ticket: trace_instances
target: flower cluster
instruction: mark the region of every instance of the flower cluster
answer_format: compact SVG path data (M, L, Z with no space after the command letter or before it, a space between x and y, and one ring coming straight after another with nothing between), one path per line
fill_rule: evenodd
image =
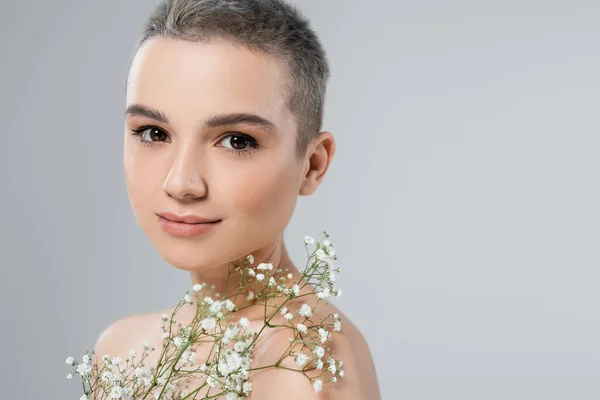
M242 265L235 265L229 274L240 273L240 285L236 292L223 298L205 284L195 284L179 303L171 315L162 314L162 350L158 363L148 369L144 361L155 348L148 342L143 343L144 351L140 360L133 348L125 360L105 354L102 358L102 363L94 362L95 353L84 352L81 363L68 356L66 363L76 368L66 376L69 380L79 373L82 380L84 393L79 400L122 399L126 400L149 399L160 400L191 399L224 396L226 400L245 400L252 390L251 378L253 349L266 328L290 329L289 346L274 364L266 367L279 368L287 357L297 369L285 367L305 374L316 392L322 391L325 382L334 383L344 375L343 363L331 353L332 332L341 332L341 319L335 312L313 322L318 305L332 296L341 297L341 290L335 287L335 272L341 272L340 268L334 268L334 262L337 258L327 233L323 232L324 241L305 236L304 241L309 259L306 266L300 270L302 276L295 280L293 275L266 262L254 266L254 257L249 255L243 259ZM233 301L241 295L245 296L250 306L264 307L264 321L257 331L252 329L250 321L245 317L237 317L240 310ZM196 305L193 321L185 326L175 320L177 312L186 304ZM209 343L212 347L206 359L197 360L196 347L199 343ZM192 388L188 385L192 381L201 383ZM313 244L314 250L308 251ZM251 285L257 292L250 290Z

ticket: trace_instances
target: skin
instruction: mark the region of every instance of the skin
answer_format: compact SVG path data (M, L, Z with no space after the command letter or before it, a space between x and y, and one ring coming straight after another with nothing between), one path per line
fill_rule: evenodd
M138 223L164 259L174 267L189 271L192 284L203 283L215 286L215 293L231 293L240 283L235 279L227 279L228 265L252 253L256 265L262 262L272 262L275 268L287 269L297 281L301 274L290 258L283 240L283 232L291 218L299 195L310 196L321 184L335 152L335 142L332 133L323 130L309 145L305 157L298 159L295 155L297 125L294 116L286 107L283 86L288 78L285 64L271 56L223 41L194 43L159 37L150 39L137 52L130 69L127 88L124 145L124 167L129 200ZM379 399L380 395L371 353L361 333L347 317L331 304L321 302L312 320L319 320L331 313L338 313L342 319L342 331L333 333L332 352L344 362L345 377L317 395L303 374L283 369L270 368L250 373L253 386L250 398L263 400L278 399L283 395L288 399ZM125 317L105 328L98 339L95 348L96 353L127 358L130 348L142 353L141 343L146 339L156 347L162 343L160 315L171 314L173 307L155 312ZM177 237L162 231L156 213L166 211L182 215L191 214L221 221L210 232L194 237ZM267 329L257 344L252 367L272 365L287 348L289 331ZM253 114L271 122L272 129L248 123L206 126L207 117L234 113ZM263 323L262 307L247 307L235 314L250 319L252 328L258 331ZM177 321L187 325L192 319L195 306L189 305L178 311ZM197 366L206 359L208 348L200 344L196 348ZM158 110L167 121L159 120L134 105ZM147 366L158 360L160 351L154 351L146 361ZM286 304L290 310L296 311L302 303L293 302ZM237 307L247 305L245 297L241 295L236 301ZM132 133L146 125L142 138ZM317 298L305 297L302 301L313 305ZM291 358L281 365L295 367ZM148 146L139 141L144 139L151 142ZM305 288L302 293L311 293L313 289ZM254 149L252 138L259 143Z

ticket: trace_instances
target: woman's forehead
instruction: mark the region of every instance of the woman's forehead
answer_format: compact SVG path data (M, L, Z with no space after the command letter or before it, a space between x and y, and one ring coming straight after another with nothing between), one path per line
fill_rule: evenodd
M253 51L224 42L196 43L163 38L153 38L142 45L135 57L129 70L127 93L127 105L138 104L150 105L167 113L185 114L188 112L196 116L199 110L214 114L241 112L257 114L275 122L283 117L287 110L285 98L286 74L281 62L261 52Z

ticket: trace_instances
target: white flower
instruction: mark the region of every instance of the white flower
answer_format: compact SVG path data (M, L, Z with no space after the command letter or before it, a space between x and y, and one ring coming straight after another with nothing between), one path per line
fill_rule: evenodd
M317 364L316 368L319 370L321 370L323 367L323 361L320 359L317 360Z
M113 380L113 374L109 371L104 371L101 377L102 380L106 382L109 382Z
M337 381L337 379L335 376L331 378L330 381L334 383L338 382Z
M238 400L238 397L236 393L230 392L231 393L227 393L225 397L225 400Z
M271 263L260 263L257 267L257 269L262 270L272 270L273 268L273 264Z
M293 318L293 314L291 313L286 313L284 316L285 319L289 321Z
M149 350L153 348L153 347L148 341L144 341L143 346L144 350Z
M309 236L305 236L304 241L305 244L310 245L314 244L315 241L314 238L313 238Z
M188 339L177 336L179 337L174 338L173 342L174 342L175 347L179 348L180 347L188 341L186 340Z
M331 246L331 242L328 240L324 240L322 243L323 247L325 247L326 248Z
M317 379L313 384L313 389L314 387L315 392L320 392L322 390L322 386L323 384L321 380Z
M333 271L331 270L329 274L329 279L331 282L335 282L336 280L336 278Z
M307 304L303 304L301 308L298 311L299 314L307 318L311 317L312 315L312 311L311 307Z
M260 273L255 275L257 276L256 277L257 281L261 282L263 281L265 276L263 275L265 274Z
M235 307L235 304L230 300L228 299L223 302L225 306L225 307L228 311L232 311Z
M285 305L284 307L282 307L280 311L281 315L283 315L287 313L288 309Z
M242 327L244 328L248 328L250 324L248 318L244 317L242 317L239 322Z
M338 320L334 323L334 329L336 332L340 332L341 328L341 322L342 321Z
M123 388L117 385L118 386L113 386L110 391L110 398L115 399L119 399L122 397L123 393Z
M344 376L344 370L340 370L338 374L341 378L342 377Z
M332 373L335 374L335 373L337 369L335 365L335 363L329 363L329 365L327 369Z
M202 285L200 284L194 284L193 287L193 291L198 292L202 289Z
M83 355L82 359L83 363L87 364L91 363L91 359L89 355L90 354L86 354L84 355Z
M214 387L218 384L218 380L217 380L212 376L208 376L206 382L209 386Z
M247 300L252 300L254 297L254 292L250 290L247 295Z
M249 268L248 269L248 274L251 276L255 276L256 274L254 270L255 269Z
M296 364L300 367L301 367L307 363L309 359L309 357L305 354L304 353L300 353L296 358Z
M65 360L66 362L66 364L68 364L72 365L74 361L74 358L70 356L71 357L69 357Z
M217 313L221 310L222 304L222 302L218 300L217 300L213 302L210 307L210 311L213 313Z
M296 326L298 330L299 331L303 333L307 333L307 327L303 324L300 323L296 325Z
M208 330L212 330L216 325L216 319L212 317L208 317L210 318L205 318L201 321L201 325L203 329Z
M252 265L254 262L254 256L251 254L250 253L247 257L247 260L250 265Z
M293 277L294 276L290 273L288 273L287 276L288 279L292 279Z
M120 365L122 363L122 359L120 357L116 357L112 359L112 364L115 365Z
M321 328L319 328L318 331L318 335L320 339L321 343L325 343L329 335L329 334L325 329Z
M300 292L300 288L298 284L294 284L292 287L292 290L295 296L299 296Z
M327 257L327 255L323 249L318 249L316 252L316 256L319 261L325 260Z
M214 301L210 296L206 296L204 299L204 303L205 302L208 304L213 304L214 302Z
M274 277L271 276L269 279L268 285L271 286L272 286L276 285L276 281L275 281Z
M318 358L322 358L323 357L325 353L324 348L320 346L316 346L313 352Z
M85 394L81 396L79 400L88 400L88 398Z
M136 353L137 354L135 349L130 349L129 353L131 357L136 357Z
M68 378L66 379L72 379L73 378L73 374L72 373L68 373L66 377Z
M188 294L187 293L184 297L185 302L187 303L191 303L191 296Z
M331 293L330 294L330 289L327 287L326 287L321 291L317 292L317 297L321 299L326 299L330 297Z
M248 382L245 382L243 385L243 389L242 389L244 393L249 393L252 389L252 383Z

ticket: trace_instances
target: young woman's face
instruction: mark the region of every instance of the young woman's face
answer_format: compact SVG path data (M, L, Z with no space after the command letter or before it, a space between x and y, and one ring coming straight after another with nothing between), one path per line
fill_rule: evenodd
M128 79L124 144L124 166L128 194L136 218L144 232L166 261L181 269L195 269L227 263L277 241L291 218L308 163L295 157L296 121L286 106L282 88L286 81L283 67L274 58L226 43L195 43L154 37L141 47L133 60ZM181 237L163 230L159 214L165 212L220 220L208 232L195 236ZM230 118L234 114L245 114L247 118Z

